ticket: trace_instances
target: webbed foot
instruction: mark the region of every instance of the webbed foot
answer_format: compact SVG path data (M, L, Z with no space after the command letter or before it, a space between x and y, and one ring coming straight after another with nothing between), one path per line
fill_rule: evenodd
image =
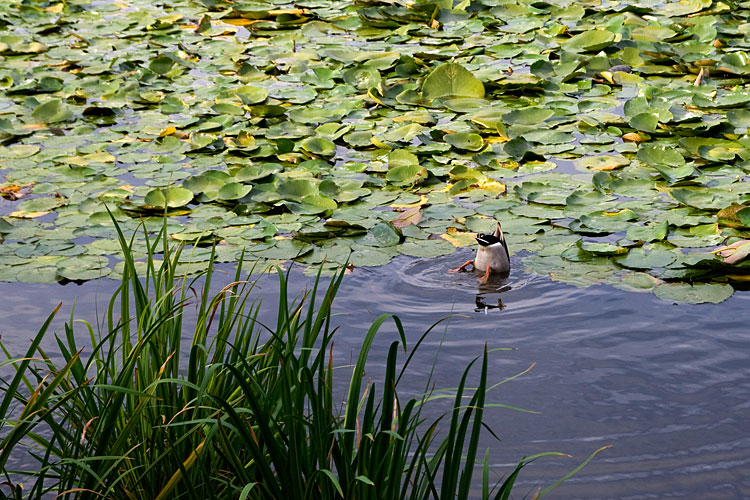
M463 265L458 268L449 270L450 273L463 272L465 272L467 267L470 265L473 265L473 260L466 261Z
M492 266L488 265L485 274L480 278L479 279L479 283L481 284L485 284L488 282L490 275L491 271L491 267Z

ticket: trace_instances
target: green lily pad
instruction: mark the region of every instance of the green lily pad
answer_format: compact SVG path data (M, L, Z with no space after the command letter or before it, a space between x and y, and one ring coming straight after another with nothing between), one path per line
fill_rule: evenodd
M512 125L536 125L543 122L554 115L554 111L553 110L536 107L528 107L530 108L517 109L502 115L502 120L506 123Z
M265 88L252 86L243 86L234 90L235 93L245 105L253 105L265 101L268 96L268 92Z
M380 72L375 68L368 66L361 66L359 67L351 68L343 73L343 80L350 85L351 85L358 89L368 89L377 86L381 80Z
M727 284L713 283L698 283L694 284L682 283L665 283L658 286L654 289L655 295L663 300L679 303L697 304L704 303L719 303L729 298L733 295L734 291L733 287Z
M630 160L622 155L605 155L593 156L580 159L575 162L576 166L586 169L606 171L620 168L630 164Z
M647 242L663 240L667 236L669 227L666 220L661 222L649 222L644 225L631 225L627 230L626 237L631 240L636 241L643 241Z
M625 256L618 257L614 260L622 266L634 269L649 269L665 267L674 262L677 258L674 251L667 250L660 247L651 248L648 252L643 248L632 248Z
M44 212L52 210L64 204L64 200L60 198L43 197L43 198L28 199L23 201L18 204L17 209L24 212Z
M372 227L369 232L373 241L371 246L386 247L396 245L401 242L402 236L398 229L388 222L381 222ZM367 239L363 240L364 244L368 243Z
M455 252L455 247L450 243L444 240L423 240L419 241L408 241L400 246L399 250L402 254L416 257L427 258L432 258L444 255L449 255Z
M303 150L316 155L327 157L335 156L336 150L336 145L331 141L325 138L319 137L309 137L301 142L301 146Z
M665 165L671 167L679 167L685 164L685 158L673 147L650 145L640 146L637 157L640 161L648 165Z
M415 165L419 165L419 160L417 156L410 152L406 150L401 149L397 149L392 151L388 153L388 164L391 168L403 166Z
M164 56L160 56L153 59L149 64L149 69L155 73L159 75L165 75L172 69L175 64L175 60L170 57Z
M230 182L222 186L218 191L218 198L222 200L237 200L242 198L249 194L252 189L252 186L238 182Z
M426 78L422 87L422 94L425 99L431 100L439 98L467 97L480 98L484 97L485 93L485 88L481 81L469 71L461 65L457 63L444 63L433 70Z
M73 116L72 111L69 110L62 100L54 98L36 106L30 115L37 121L47 123L56 123L68 120Z
M185 206L193 200L194 195L192 191L186 188L173 186L165 189L158 188L150 191L146 194L144 201L145 205L152 208L164 209L165 208L175 208Z
M628 120L628 124L637 130L651 133L656 132L659 121L659 114L654 112L644 112L635 115Z
M484 142L482 138L479 134L470 132L461 132L454 134L446 134L444 138L446 142L458 149L472 151L478 151L483 148Z
M412 185L420 183L427 177L427 170L418 165L401 165L390 169L389 170L386 175L386 180L395 185L401 186Z
M619 255L627 252L627 249L610 243L593 242L583 241L579 240L578 244L580 249L596 255Z
M565 50L572 52L599 51L611 45L615 40L615 34L607 30L590 30L576 35L562 43L561 47Z

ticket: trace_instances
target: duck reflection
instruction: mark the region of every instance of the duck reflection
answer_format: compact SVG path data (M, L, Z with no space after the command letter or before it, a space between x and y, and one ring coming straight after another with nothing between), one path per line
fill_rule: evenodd
M499 274L491 275L489 279L485 282L481 282L478 287L478 292L475 297L475 312L483 312L487 313L491 310L503 310L506 306L502 299L501 294L510 291L513 287L505 282L510 273Z

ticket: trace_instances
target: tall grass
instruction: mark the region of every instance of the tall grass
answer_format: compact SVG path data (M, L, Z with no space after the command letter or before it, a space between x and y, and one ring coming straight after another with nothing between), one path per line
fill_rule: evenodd
M145 275L139 278L130 243L117 228L125 259L122 283L109 302L103 332L84 322L89 338L85 347L77 344L72 315L61 336L56 335L56 364L41 346L59 307L50 314L23 357L14 359L0 342L15 375L2 383L0 468L5 476L0 498L163 499L401 499L508 498L520 470L539 456L522 459L502 483L490 484L486 454L481 478L474 480L487 391L487 351L465 369L454 395L453 410L431 423L421 413L432 397L428 394L403 400L397 389L412 356L429 329L410 352L406 350L406 335L397 316L381 315L368 330L351 373L346 397L335 390L331 306L344 275L342 270L322 292L319 277L310 291L297 300L288 300L287 277L279 271L280 294L275 326L265 326L259 320L260 303L253 299L253 284L241 280L241 264L232 283L210 298L213 265L209 266L199 295L191 292L200 282L180 279L176 270L182 248L169 248L165 229L152 240L146 235L148 253ZM380 327L387 321L393 322L401 340L390 345L381 384L365 384L365 364ZM9 458L22 455L33 467L26 471L8 471ZM198 318L188 326L183 310L194 303ZM467 388L476 367L479 373L472 390ZM153 257L160 252L164 258L158 268ZM407 359L398 361L402 349Z

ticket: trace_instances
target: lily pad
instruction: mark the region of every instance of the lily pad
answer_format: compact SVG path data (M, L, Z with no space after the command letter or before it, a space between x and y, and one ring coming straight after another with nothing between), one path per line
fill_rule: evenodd
M389 170L386 175L386 179L391 183L400 186L414 185L422 182L427 176L427 170L417 165L400 165Z
M447 241L441 239L441 240L408 241L400 246L399 250L402 254L416 257L427 258L433 258L454 253L455 247Z
M234 90L235 93L245 105L254 105L263 102L268 96L268 92L265 88L252 86L242 86Z
M218 191L218 198L226 201L233 200L237 200L242 198L249 194L252 189L252 186L237 182L229 182L221 187Z
M561 44L563 49L572 52L598 51L611 45L615 40L615 34L605 29L599 30L591 30L580 33L567 40Z
M734 291L733 287L727 284L713 283L698 283L694 284L682 283L665 283L658 286L653 290L656 296L664 300L673 302L694 304L707 303L719 303L729 298L733 295Z
M685 158L673 147L650 145L640 146L637 156L640 161L648 165L665 165L671 167L679 167L685 164Z
M152 208L162 209L167 208L175 208L185 206L193 200L194 195L191 190L181 187L172 186L165 189L158 188L150 191L146 194L144 201L145 205Z
M461 65L457 63L444 63L435 68L426 78L422 86L422 94L425 99L431 100L439 98L467 97L480 98L484 97L485 93L485 88L481 81L469 71Z
M319 137L310 137L302 141L301 145L302 149L312 154L327 157L335 156L336 151L336 145L331 141L325 138Z
M446 134L445 139L451 145L460 150L477 151L481 150L484 144L482 137L478 134L470 132L460 132L455 134Z

